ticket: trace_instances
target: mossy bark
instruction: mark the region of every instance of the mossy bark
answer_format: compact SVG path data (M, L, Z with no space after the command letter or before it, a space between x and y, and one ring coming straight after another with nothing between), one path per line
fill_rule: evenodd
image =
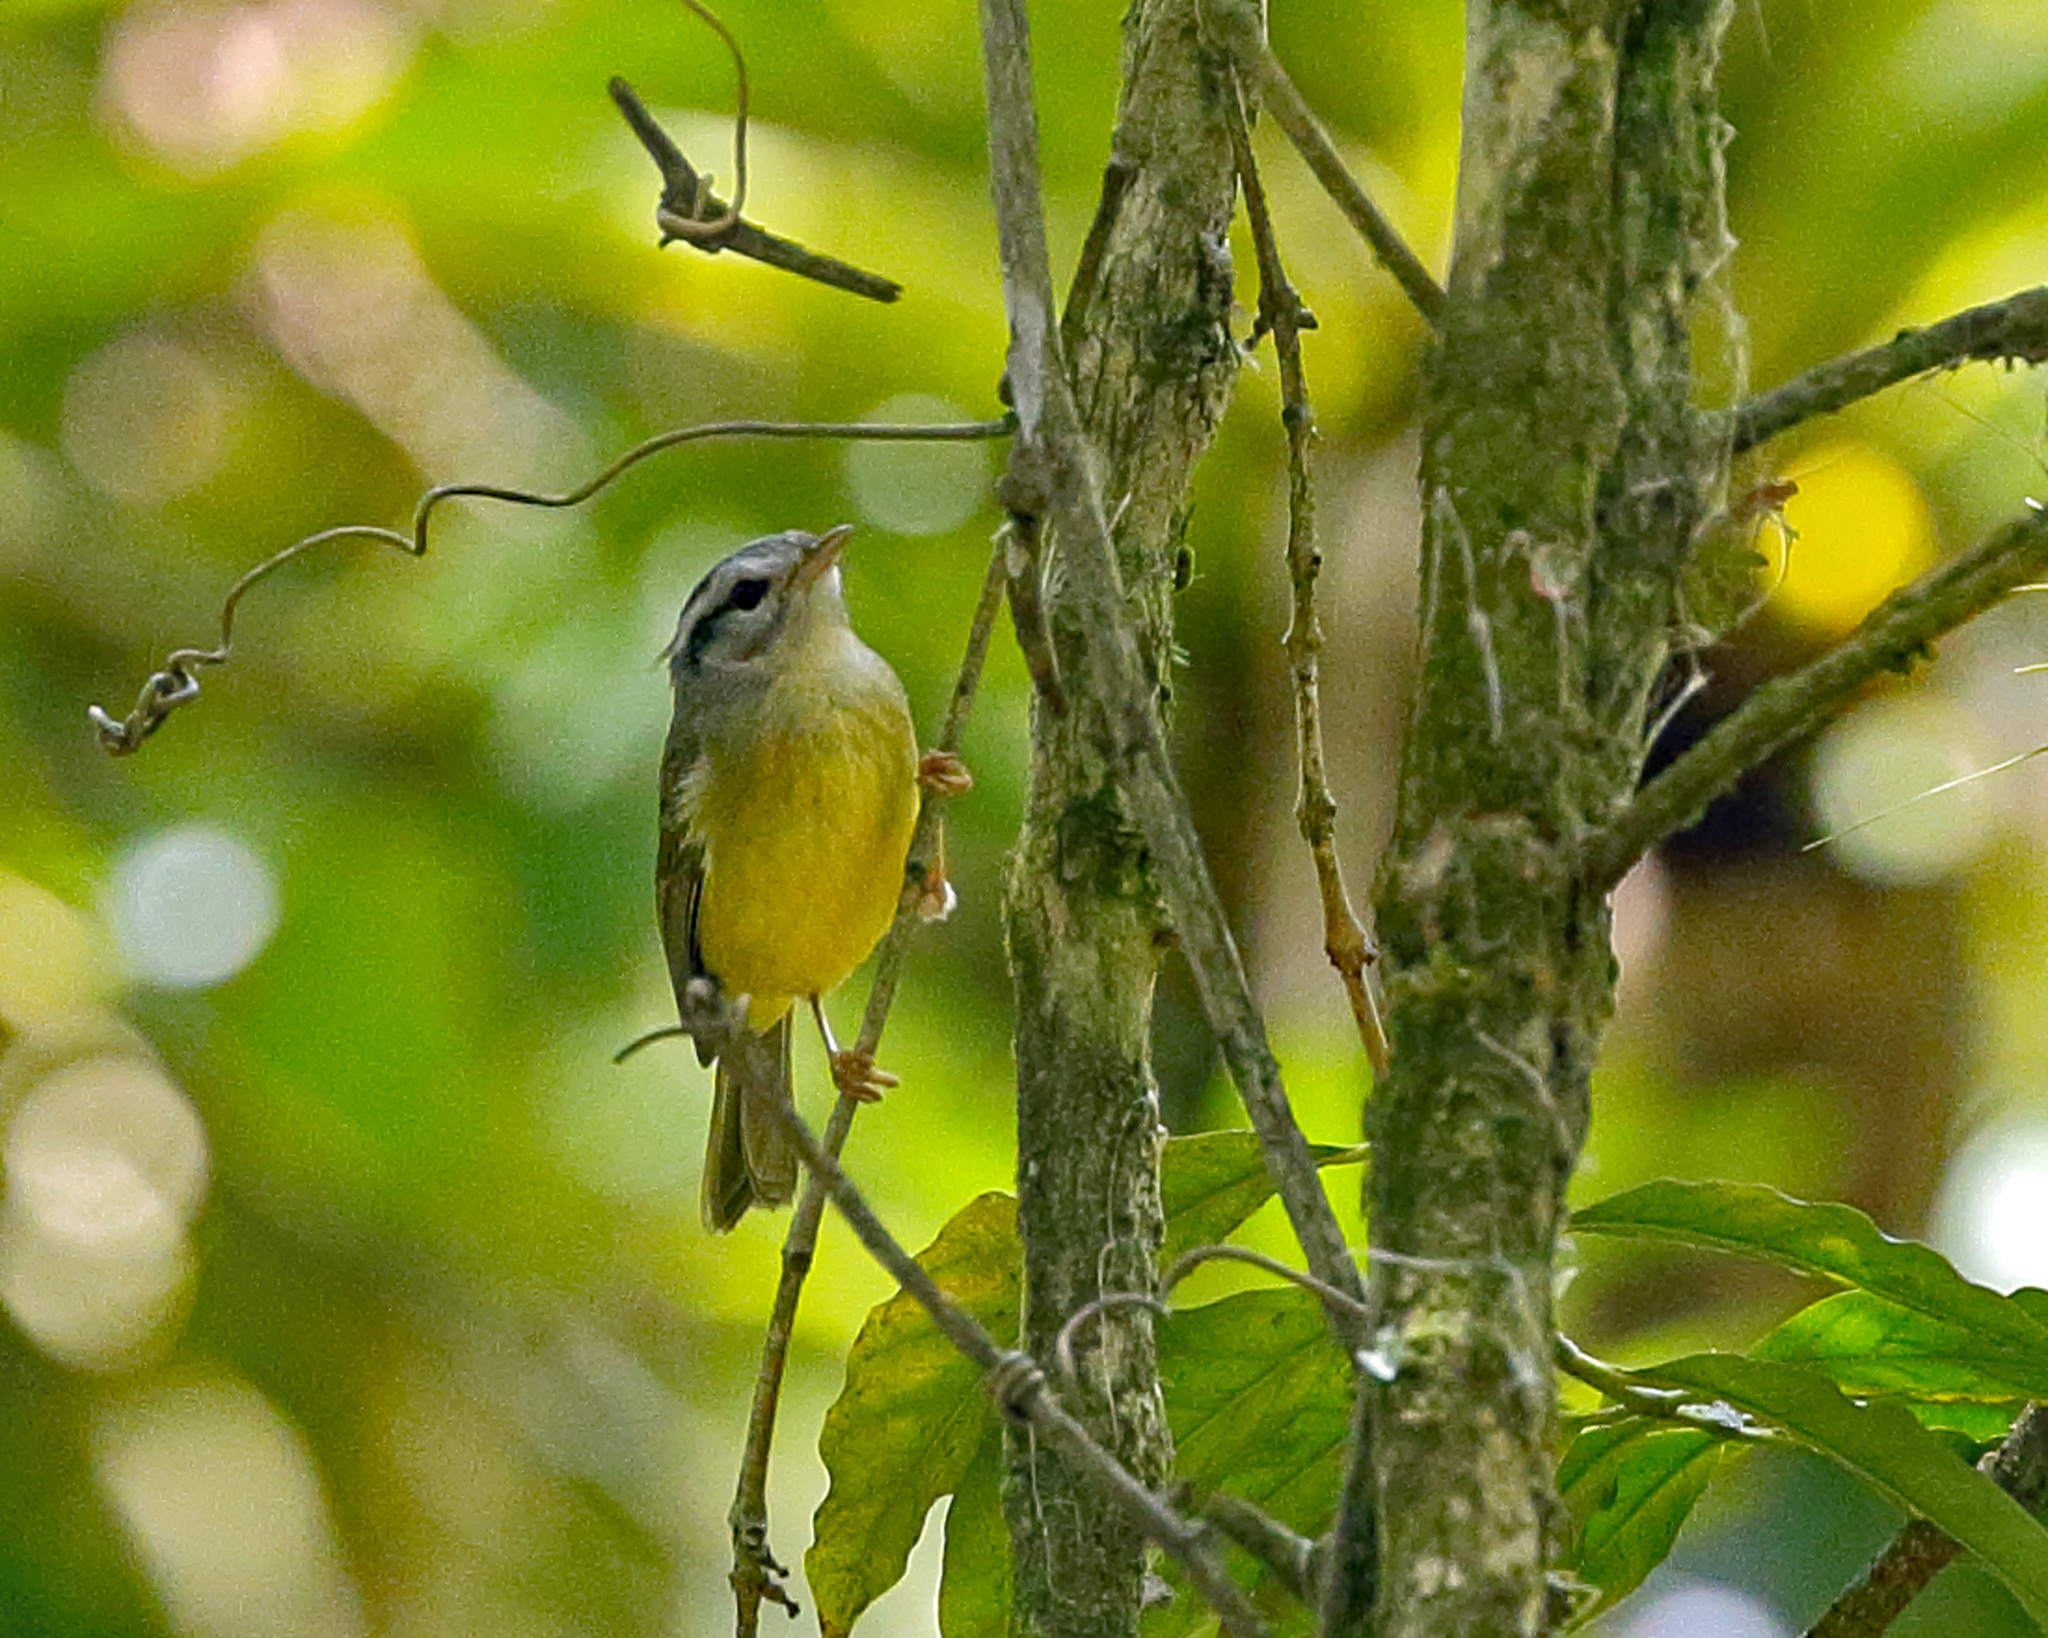
M1019 1224L1025 1248L1024 1346L1044 1360L1066 1319L1104 1291L1150 1291L1163 1227L1156 1181L1162 1133L1148 1056L1152 991L1168 932L1150 857L1128 813L1090 701L1072 699L1069 710L1033 712L1033 786L1007 882L1006 914L1017 1006ZM1172 660L1171 599L1190 474L1227 402L1236 356L1227 326L1232 288L1226 239L1235 190L1225 119L1227 72L1199 39L1194 0L1138 0L1125 20L1124 95L1102 207L1084 254L1062 330L1079 410L1099 459L1128 610L1145 674L1164 706ZM1019 1430L1011 1432L1004 1500L1016 1552L1012 1631L1040 1638L1108 1638L1136 1633L1145 1569L1145 1543L1089 1482ZM1145 1482L1162 1484L1173 1462L1147 1315L1127 1308L1106 1315L1080 1338L1082 1389L1068 1401L1097 1438ZM1102 634L1088 630L1055 542L1044 602L1054 653L1073 686L1089 674L1079 655Z
M1429 362L1421 479L1424 519L1420 676L1403 758L1396 829L1377 887L1394 1070L1370 1108L1372 1229L1376 1296L1383 1306L1382 1352L1398 1367L1371 1404L1379 1525L1378 1629L1389 1635L1539 1633L1555 1619L1543 1574L1560 1532L1553 1492L1555 1391L1550 1359L1553 1260L1565 1189L1587 1132L1590 1072L1615 980L1604 891L1584 883L1580 847L1634 792L1681 614L1681 576L1698 523L1716 506L1725 463L1710 420L1692 404L1691 336L1726 249L1714 73L1728 7L1720 0L1473 0L1456 239L1445 325Z

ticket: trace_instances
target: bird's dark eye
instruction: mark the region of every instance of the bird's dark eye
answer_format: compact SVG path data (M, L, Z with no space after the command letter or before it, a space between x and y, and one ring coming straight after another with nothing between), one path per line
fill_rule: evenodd
M763 602L769 590L769 583L766 579L753 578L740 581L733 587L728 600L731 606L743 612L755 610Z

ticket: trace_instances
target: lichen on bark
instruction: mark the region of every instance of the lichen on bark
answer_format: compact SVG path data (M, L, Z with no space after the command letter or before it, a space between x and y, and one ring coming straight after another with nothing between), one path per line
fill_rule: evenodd
M1473 0L1457 230L1445 324L1428 363L1421 480L1424 516L1420 674L1403 756L1396 828L1377 889L1394 1070L1369 1109L1374 1244L1400 1256L1373 1269L1394 1379L1374 1389L1372 1454L1380 1501L1379 1630L1390 1635L1539 1633L1554 1619L1544 1574L1560 1532L1551 1484L1555 1388L1548 1361L1554 1255L1566 1186L1586 1133L1593 1052L1610 1008L1614 973L1604 892L1582 880L1579 844L1629 800L1639 777L1675 622L1679 570L1722 481L1718 425L1690 400L1692 326L1726 248L1713 77L1728 8L1721 0Z
M1025 1246L1024 1346L1043 1360L1065 1320L1104 1291L1151 1291L1162 1224L1156 1179L1162 1134L1148 1056L1153 984L1170 935L1149 852L1127 813L1099 715L1122 707L1074 696L1063 709L1034 708L1032 789L1006 884L1006 922L1017 1004L1019 1226ZM1227 327L1232 295L1227 236L1235 189L1222 100L1230 94L1223 63L1202 43L1194 0L1139 0L1125 19L1124 90L1104 195L1062 327L1077 406L1096 454L1139 662L1163 709L1170 680L1172 593L1190 474L1227 402L1237 355ZM1085 1478L1014 1429L1003 1495L1016 1555L1011 1630L1030 1635L1134 1634L1145 1576L1145 1543ZM1098 1439L1145 1482L1163 1484L1172 1460L1147 1315L1122 1308L1089 1326L1079 1345L1081 1389L1070 1401ZM1103 634L1090 630L1054 539L1044 601L1054 654L1075 686L1090 673L1076 657Z

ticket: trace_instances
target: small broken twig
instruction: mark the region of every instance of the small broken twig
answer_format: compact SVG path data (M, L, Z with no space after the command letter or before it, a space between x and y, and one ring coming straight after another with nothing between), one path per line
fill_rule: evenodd
M1388 1039L1367 971L1376 953L1350 902L1335 838L1337 806L1327 778L1320 708L1320 660L1324 642L1316 595L1323 560L1315 535L1315 503L1308 456L1315 426L1301 358L1300 333L1316 322L1285 275L1241 103L1231 121L1232 143L1260 278L1259 329L1272 334L1279 368L1283 423L1288 443L1289 481L1287 561L1293 596L1292 614L1284 641L1294 681L1299 779L1296 820L1313 862L1323 909L1325 955L1342 981L1375 1080L1383 1082L1391 1067Z
M806 248L746 221L741 214L745 186L744 135L746 114L743 100L736 122L736 179L734 200L728 204L713 192L710 178L695 169L621 76L609 80L609 94L662 173L663 191L655 213L663 246L679 240L711 255L726 250L793 274L883 303L895 302L903 291L900 283Z

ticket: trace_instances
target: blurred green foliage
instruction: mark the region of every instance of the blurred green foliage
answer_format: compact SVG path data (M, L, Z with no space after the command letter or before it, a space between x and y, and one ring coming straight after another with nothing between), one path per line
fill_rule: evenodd
M664 1632L724 1621L725 1509L779 1231L769 1220L713 1242L694 1221L708 1084L681 1051L607 1059L669 1008L651 921L653 773L667 707L656 655L695 576L738 541L775 528L857 521L848 597L930 725L946 699L994 517L983 507L913 537L834 446L709 445L664 457L570 517L464 504L423 563L353 544L300 560L249 598L232 664L138 757L109 761L90 742L85 704L120 710L170 647L212 641L221 591L247 565L314 528L400 520L428 481L564 486L651 432L723 416L848 419L908 392L991 414L1002 347L971 11L878 0L729 0L754 77L753 216L905 282L904 301L882 309L736 261L654 249L654 175L603 94L611 73L631 78L701 166L725 176L730 68L707 33L657 0L15 0L0 16L0 1095L9 1183L0 1254L0 1633ZM1591 1196L1660 1174L1734 1177L1858 1200L1889 1230L1918 1229L1969 1119L2040 1114L2048 1065L2041 800L2018 774L1967 815L1975 850L1902 885L1785 849L1805 810L1796 769L1624 904L1625 990L1588 1161ZM2048 24L2035 0L1742 0L1726 75L1736 300L1755 383L2048 274ZM1178 727L1186 771L1312 1138L1351 1142L1367 1077L1318 944L1306 863L1293 845L1273 381L1251 371L1197 494ZM1260 135L1292 274L1322 321L1307 358L1322 434L1333 753L1353 878L1366 881L1385 814L1412 589L1411 424L1421 330L1294 161ZM1001 643L964 750L980 781L952 822L962 913L923 939L882 1054L905 1087L861 1121L849 1160L905 1241L923 1244L974 1193L1009 1182L1007 1006L997 895L1025 770L1022 668ZM1273 40L1380 199L1437 268L1448 254L1463 24L1453 0L1274 7ZM83 1318L34 1306L33 1191L153 1212L175 1191L149 1173L80 1174L79 1149L31 1143L63 1067L158 1060L165 1131L191 1110L207 1145L201 1197L166 1229L153 1310L92 1259L65 1266ZM1899 393L1826 429L1902 467L1927 498L1937 550L1977 535L2042 484L2040 386L1983 371ZM136 844L198 824L240 839L276 884L276 934L236 976L201 988L152 983L116 934ZM1572 1295L1579 1333L1621 1351L1750 1340L1789 1304L1770 1278L1601 1248ZM1887 1525L1801 1469L1703 1527L1694 1565L1811 1614ZM1091 213L1115 104L1117 7L1053 0L1034 8L1054 255L1070 261ZM824 1478L809 1450L846 1346L886 1283L831 1225L803 1312L774 1495L778 1553L795 1561ZM2048 647L2038 615L2013 607L1915 686L1949 705L1966 763L2045 739L2037 693L2002 672ZM1177 1130L1234 1123L1185 984L1162 993L1161 1095ZM1708 663L1732 689L1821 639L1766 612ZM927 1632L935 1550L867 1623ZM1796 1563L1755 1546L1792 1516L1810 1545ZM1242 1283L1205 1270L1191 1300Z

